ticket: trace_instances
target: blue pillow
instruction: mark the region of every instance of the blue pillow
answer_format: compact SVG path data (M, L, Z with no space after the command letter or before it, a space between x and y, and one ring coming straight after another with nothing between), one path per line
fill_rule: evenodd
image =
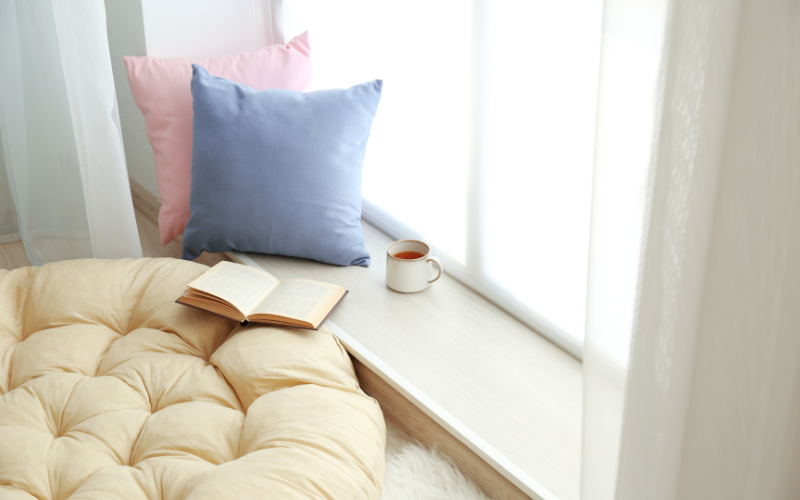
M377 80L342 90L325 90L307 93L274 89L259 91L225 79L211 76L200 66L194 64L191 88L194 101L193 140L190 205L191 215L183 235L183 259L192 260L204 251L219 252L234 250L301 257L332 264L368 266L370 262L361 226L361 172L366 143L381 94L382 80Z

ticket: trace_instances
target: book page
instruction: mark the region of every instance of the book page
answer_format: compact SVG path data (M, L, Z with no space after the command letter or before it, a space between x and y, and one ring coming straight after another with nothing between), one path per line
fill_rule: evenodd
M297 319L313 323L321 314L324 319L329 307L333 307L335 300L344 292L341 286L308 280L297 279L284 281L253 310L253 314L268 314Z
M245 316L249 315L258 304L279 284L278 280L265 271L243 265L222 261L188 285L192 289L220 298L237 308Z
M199 299L185 294L177 300L179 303L200 309L205 311L209 311L233 320L241 322L246 319L243 314L225 302L219 301L212 301L204 299Z

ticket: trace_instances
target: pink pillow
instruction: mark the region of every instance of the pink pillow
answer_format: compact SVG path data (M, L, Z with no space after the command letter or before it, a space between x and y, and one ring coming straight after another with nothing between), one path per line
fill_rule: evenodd
M190 85L192 77L192 64L199 64L212 75L228 79L261 90L272 88L305 91L311 81L312 71L308 33L303 33L286 44L268 46L257 51L204 59L160 59L152 57L123 57L134 99L145 118L147 134L154 152L155 166L161 205L159 216L160 240L163 246L183 232L190 215L190 205L193 103Z

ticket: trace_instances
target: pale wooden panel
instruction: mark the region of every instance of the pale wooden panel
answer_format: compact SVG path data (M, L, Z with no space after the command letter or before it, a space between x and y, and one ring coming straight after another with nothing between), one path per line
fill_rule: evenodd
M385 286L385 251L392 239L368 223L362 221L372 262L369 268L332 266L302 259L248 253L256 262L280 279L300 277L341 284L351 292L330 319L524 471L562 499L577 499L579 495L582 382L581 362L447 274L427 290L416 294L398 294Z
M421 443L438 449L451 458L461 471L489 496L498 500L531 500L528 496L489 465L465 445L453 436L358 360L352 357L353 364L362 390L379 402L385 418L393 423L401 430Z
M417 444L417 442L409 435L403 431L395 424L391 420L385 419L387 433L386 444L386 453L387 457L391 454L399 452L407 444Z

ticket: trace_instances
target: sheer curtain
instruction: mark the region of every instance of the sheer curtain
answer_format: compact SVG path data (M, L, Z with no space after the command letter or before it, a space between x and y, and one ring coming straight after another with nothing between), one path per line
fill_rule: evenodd
M800 10L794 2L779 0L670 0L663 9L645 10L630 0L606 0L605 12L584 367L584 428L581 490L583 499L787 499L800 497L800 238L800 33ZM624 138L607 125L626 113L651 134L651 155L627 155ZM619 82L634 75L650 97L631 100L620 93ZM646 64L629 64L631 51L644 55ZM619 182L630 173L636 181Z
M376 78L384 79L384 90L364 162L363 217L396 238L422 238L432 244L448 272L580 357L584 326L594 132L603 0L536 1L490 0L434 0L420 4L358 0L282 0L279 23L287 38L309 29L315 66L315 88L344 87Z
M7 173L5 162L5 157L3 149L2 136L0 136L0 244L13 242L20 240L19 229L17 222L18 219L12 193L11 187ZM0 128L0 135L2 133L2 128Z
M17 231L24 244L28 258L34 266L59 260L89 257L113 258L142 256L132 204L123 149L106 32L105 8L102 0L71 1L67 0L0 0L0 131L3 157L0 187L0 227L7 235L0 238L13 239Z

